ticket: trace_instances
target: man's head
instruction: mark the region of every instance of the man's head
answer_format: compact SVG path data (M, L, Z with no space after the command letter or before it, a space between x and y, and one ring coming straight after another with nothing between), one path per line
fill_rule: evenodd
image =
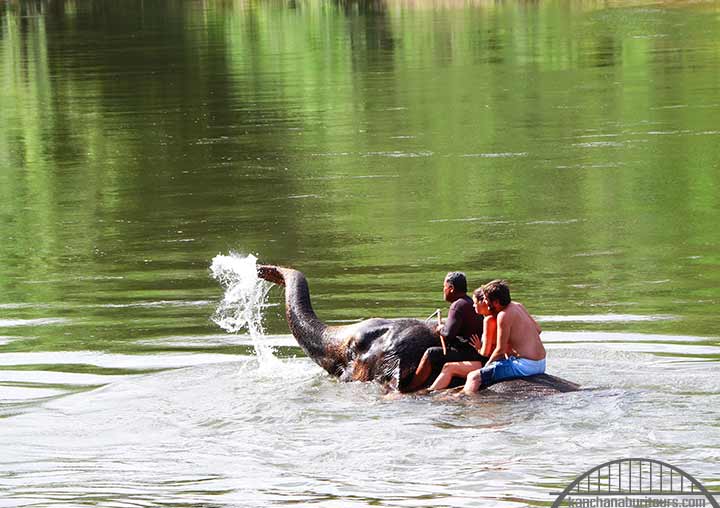
M445 276L443 287L443 294L446 301L451 302L463 295L467 292L467 282L465 274L461 272L450 272Z
M511 301L509 286L506 280L494 280L482 286L482 293L487 301L491 310L496 310L496 305L499 305L501 309L508 305Z

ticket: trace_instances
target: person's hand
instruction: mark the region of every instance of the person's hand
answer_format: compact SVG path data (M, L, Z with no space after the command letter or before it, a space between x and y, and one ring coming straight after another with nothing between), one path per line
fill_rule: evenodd
M441 331L443 327L444 326L440 323L438 323L435 328L435 332L438 334L440 334Z
M472 334L470 338L470 342L473 347L479 352L482 348L482 341L480 336L476 334Z

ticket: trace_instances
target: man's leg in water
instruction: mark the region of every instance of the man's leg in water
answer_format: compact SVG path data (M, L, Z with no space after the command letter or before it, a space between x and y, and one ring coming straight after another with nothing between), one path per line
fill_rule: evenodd
M481 368L484 363L477 361L463 361L461 362L455 362L445 363L440 374L429 388L431 390L441 390L447 388L450 384L453 377L466 377L468 373Z
M441 356L443 352L441 347L433 347L426 350L417 368L414 376L407 389L407 391L415 391L424 386L430 375L433 369L433 365L437 365L441 360L438 356L438 349Z
M479 390L482 383L482 376L479 368L467 374L466 382L463 391L466 394L471 394L475 393Z

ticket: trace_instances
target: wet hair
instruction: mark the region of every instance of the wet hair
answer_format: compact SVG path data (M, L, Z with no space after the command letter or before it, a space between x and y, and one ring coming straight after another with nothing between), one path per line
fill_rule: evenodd
M503 307L508 305L511 301L509 286L506 280L493 280L480 288L488 300L494 300L499 302Z
M445 281L450 285L458 292L467 292L467 280L465 274L462 272L450 272L445 276Z

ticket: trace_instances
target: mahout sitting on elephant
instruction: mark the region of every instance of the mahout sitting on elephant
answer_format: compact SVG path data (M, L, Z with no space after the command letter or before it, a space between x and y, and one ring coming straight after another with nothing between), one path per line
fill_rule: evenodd
M485 363L487 357L483 358L471 343L471 336L483 333L483 316L475 312L472 299L467 295L467 280L464 273L455 271L447 274L443 282L443 296L446 301L451 303L446 321L437 326L436 331L442 344L428 348L423 355L413 378L408 387L409 392L427 386L429 380L436 378L445 364L449 362L463 362L468 361Z

